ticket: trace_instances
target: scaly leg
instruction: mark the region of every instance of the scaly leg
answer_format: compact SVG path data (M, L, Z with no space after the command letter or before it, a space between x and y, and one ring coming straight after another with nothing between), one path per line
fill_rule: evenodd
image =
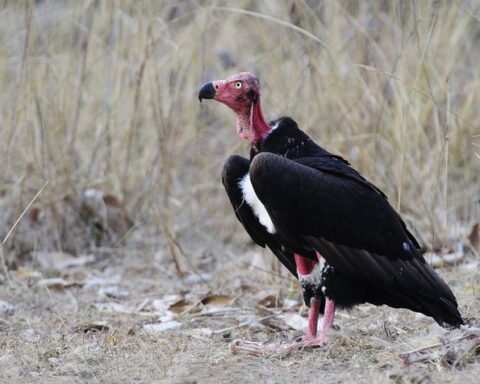
M300 255L294 254L298 276L303 289L307 286L314 285L321 280L320 271L318 261L308 259ZM306 300L309 300L308 319L308 326L307 333L302 338L302 340L306 340L314 338L317 336L317 327L320 308L320 300L316 297L306 298Z
M320 307L320 299L312 297L310 303L308 314L308 326L306 334L302 337L301 341L289 345L263 344L248 341L244 342L236 339L230 346L230 351L235 354L238 353L244 353L259 356L265 355L284 350L305 348L319 346L323 345L326 340L326 335L333 322L335 306L333 301L329 300L326 301L325 312L323 319L322 330L320 336L317 336L317 330ZM318 282L320 278L320 272L318 261L311 260L299 255L295 254L295 259L300 280L305 279L314 284ZM319 261L322 257L317 253Z
M311 299L310 306L308 312L308 327L306 335L302 337L302 341L313 339L317 336L317 330L318 322L320 307L320 303L319 299L315 297ZM316 263L306 259L298 255L295 255L295 259L297 264L299 268L299 273L306 274L310 274L313 270ZM321 256L319 252L315 252L319 261L321 260Z
M239 340L235 340L230 346L231 353L235 354L244 353L256 356L264 356L269 354L286 350L300 349L324 346L327 340L327 334L333 323L335 308L335 303L331 300L327 299L326 301L324 315L322 323L322 329L319 336L317 336L317 321L318 317L319 301L317 300L312 304L309 310L309 323L307 333L302 339L303 340L288 345L266 344L251 342L243 342Z
M310 306L308 310L308 325L307 332L305 336L303 336L302 340L307 339L314 337L316 337L317 333L318 320L319 316L320 308L320 301L316 298L312 298Z
M327 299L326 301L323 320L322 323L322 328L320 336L308 337L308 333L301 341L294 343L288 346L289 349L301 349L311 347L315 347L322 346L326 343L327 339L327 334L331 327L333 323L334 316L335 310L335 303L331 300Z

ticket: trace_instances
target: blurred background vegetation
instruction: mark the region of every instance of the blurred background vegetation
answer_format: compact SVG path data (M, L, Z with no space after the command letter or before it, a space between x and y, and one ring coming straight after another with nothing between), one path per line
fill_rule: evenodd
M261 78L264 113L270 119L289 114L315 141L350 160L353 166L382 189L424 246L431 249L448 248L479 220L480 177L480 3L476 1L385 1L199 1L4 1L0 1L0 230L3 262L15 269L39 250L61 250L75 254L129 250L151 253L166 268L179 271L210 267L229 250L244 251L251 245L234 216L220 181L222 163L230 153L248 153L248 144L236 137L233 113L219 103L198 104L197 91L202 83L248 69Z

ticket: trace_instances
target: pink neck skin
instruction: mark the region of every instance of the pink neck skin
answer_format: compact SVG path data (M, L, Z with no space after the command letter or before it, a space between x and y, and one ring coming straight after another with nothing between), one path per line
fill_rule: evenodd
M317 262L306 258L300 255L296 254L294 254L295 261L298 273L302 275L309 275L312 271L314 267Z
M271 131L271 127L266 123L261 107L259 99L251 105L249 112L248 110L240 112L237 112L237 118L236 122L237 132L242 138L247 139L254 144L260 140L265 138Z

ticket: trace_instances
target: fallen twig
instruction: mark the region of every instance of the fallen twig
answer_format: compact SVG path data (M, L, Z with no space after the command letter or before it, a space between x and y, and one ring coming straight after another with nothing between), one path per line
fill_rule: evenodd
M450 355L465 355L466 350L470 351L480 346L480 330L470 330L465 334L450 340L446 338L441 339L441 342L424 347L405 352L399 355L405 365L409 365L418 362L432 360L441 356L445 356L449 355L448 359L449 361L458 360Z
M267 355L280 350L280 345L272 344L264 344L256 342L245 340L235 339L229 346L229 350L231 354L247 354L253 356L267 356Z

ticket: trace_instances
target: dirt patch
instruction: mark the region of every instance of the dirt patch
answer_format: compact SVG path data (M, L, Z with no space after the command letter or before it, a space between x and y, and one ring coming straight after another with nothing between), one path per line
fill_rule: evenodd
M0 292L2 299L0 373L2 381L15 382L165 382L187 383L200 382L250 382L257 381L270 383L297 382L423 382L473 382L480 369L479 356L461 357L455 364L447 363L444 355L440 354L429 360L406 366L400 360L399 353L434 343L449 334L430 319L409 311L363 305L349 312L339 312L335 322L337 328L331 335L327 346L316 350L284 352L264 357L233 355L229 352L229 343L236 338L266 342L285 343L302 334L301 325L289 322L288 316L304 318L306 314L297 287L288 279L267 275L255 266L227 275L227 270L217 269L213 274L187 278L186 283L180 279L152 271L150 258L140 254L133 260L131 255L119 253L115 257L90 259L85 265L75 265L58 270L25 267L12 275L11 287L3 285ZM439 271L451 285L459 300L461 311L466 318L478 318L478 293L474 288L480 278L477 268L459 267ZM48 280L61 279L72 284L44 283L48 274ZM240 262L251 260L251 252L239 258Z

